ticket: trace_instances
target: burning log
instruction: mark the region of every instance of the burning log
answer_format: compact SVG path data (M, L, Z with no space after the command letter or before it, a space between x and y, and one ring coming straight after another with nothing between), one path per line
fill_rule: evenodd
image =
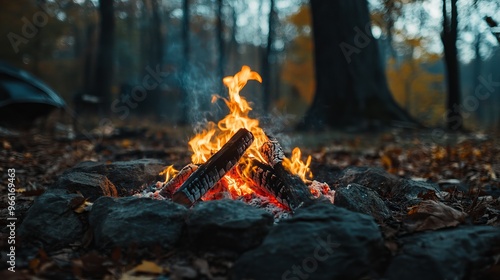
M279 202L289 207L293 211L302 206L310 204L313 202L314 198L307 187L299 178L288 173L278 173L273 167L255 160L252 163L252 168L250 174L252 180L258 187L267 191L274 195Z
M269 136L269 141L263 144L260 151L268 163L269 165L264 164L254 160L252 164L256 166L252 170L252 178L258 186L265 189L270 192L282 203L288 206L293 211L301 206L311 204L315 199L306 185L299 177L291 174L283 167L282 162L284 157L284 153L282 148L277 140Z
M182 168L177 175L165 184L159 193L161 195L164 197L170 196L173 192L187 180L198 168L198 166L194 164L189 164Z
M268 141L263 144L259 150L266 160L268 164L272 167L273 167L278 164L282 163L283 160L285 156L282 148L278 141L273 137L268 136Z
M173 195L173 201L182 204L189 206L193 204L199 199L210 189L229 171L235 166L248 148L252 144L254 137L251 132L243 128L241 128L236 134L232 136L230 140L204 164L191 174L191 175Z

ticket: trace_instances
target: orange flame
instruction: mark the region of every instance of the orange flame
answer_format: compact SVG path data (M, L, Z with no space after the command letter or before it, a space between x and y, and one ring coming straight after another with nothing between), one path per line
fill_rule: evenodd
M179 173L179 171L174 168L173 165L169 165L171 166L167 166L159 175L165 175L165 183L169 181Z
M308 156L306 162L304 163L301 159L301 150L297 147L293 149L291 159L285 158L284 158L283 162L283 166L293 174L297 175L298 176L305 182L312 179L313 175L309 168L311 161L311 156Z
M252 187L252 183L247 175L251 167L249 163L253 159L265 162L264 158L258 150L268 139L263 130L259 125L259 120L251 118L248 115L252 108L248 102L244 97L240 96L240 92L249 80L255 80L262 83L262 78L258 73L253 71L247 66L243 66L240 72L232 76L224 77L223 82L228 89L229 95L229 100L216 95L212 96L212 103L216 101L218 98L222 98L229 109L229 113L221 120L216 124L212 122L208 123L207 129L194 136L188 143L193 153L191 157L192 162L196 164L200 164L204 163L216 152L241 128L245 128L254 134L254 141L240 160L239 165L239 170L227 173L222 179L222 184L234 198L255 193ZM312 174L309 169L311 158L309 157L305 163L300 160L301 153L299 148L294 148L291 159L285 159L283 164L292 174L296 174L305 181L309 178L312 178ZM166 171L168 181L170 171Z

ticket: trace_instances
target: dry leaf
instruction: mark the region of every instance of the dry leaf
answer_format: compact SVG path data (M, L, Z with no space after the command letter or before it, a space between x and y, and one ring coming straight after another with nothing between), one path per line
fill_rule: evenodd
M3 141L3 148L6 150L10 150L12 147L10 143L8 141L4 140Z
M80 205L80 206L73 210L77 213L82 213L88 211L90 211L91 207L92 207L93 203L86 201L85 202Z
M466 214L440 202L429 200L425 200L418 205L411 207L408 213L409 220L405 222L410 231L417 231L434 230L449 227L454 227L465 221Z
M126 273L128 274L141 273L154 274L158 275L163 273L164 269L160 266L153 262L143 260L141 264L138 265L131 270Z
M132 269L126 272L121 275L120 280L149 280L156 279L158 275L161 275L164 271L164 269L160 266L153 262L143 260L141 264L138 265ZM138 273L142 273L143 275L135 275Z
M484 167L488 173L488 175L489 175L491 179L496 180L497 178L495 171L493 169L491 164L485 164Z
M86 201L84 197L83 196L79 196L71 199L68 203L68 207L71 209L75 209L77 208Z
M71 208L73 208L73 211L80 214L81 213L88 211L90 211L91 207L93 204L85 199L81 200L80 197L77 197L71 201Z
M129 274L125 273L127 274L123 274L120 278L120 280L153 280L157 278L156 276L144 275L134 276L136 275Z

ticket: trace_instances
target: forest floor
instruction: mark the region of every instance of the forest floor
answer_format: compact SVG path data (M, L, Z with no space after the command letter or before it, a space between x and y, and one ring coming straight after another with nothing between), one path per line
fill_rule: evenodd
M324 170L338 171L350 166L380 167L399 177L436 183L444 187L453 185L453 190L448 190L454 198L448 204L469 216L471 223L500 226L500 147L498 137L481 133L464 133L442 134L438 131L427 130L417 131L395 129L380 133L350 133L331 131L316 133L278 133L274 135L280 140L288 154L294 146L299 146L305 155L312 155L312 174L319 170L317 180L327 180ZM33 201L47 189L66 170L83 161L97 161L104 162L123 161L144 158L154 158L163 160L168 164L172 164L179 169L191 161L187 142L193 134L191 128L183 127L172 128L155 125L144 127L128 127L105 131L101 134L95 131L89 136L72 139L43 135L35 131L20 133L11 133L6 130L0 130L0 168L2 193L7 193L8 169L15 169L16 179L16 215L20 224ZM2 196L0 203L0 221L2 228L0 239L3 263L7 247L7 196ZM26 278L35 274L40 275L40 268L34 269L27 267L21 270ZM53 269L52 265L44 269Z

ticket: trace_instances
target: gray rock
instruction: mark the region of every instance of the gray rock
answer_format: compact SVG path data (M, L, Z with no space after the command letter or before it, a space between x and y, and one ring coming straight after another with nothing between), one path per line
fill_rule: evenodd
M486 226L471 226L416 234L402 239L403 246L398 254L392 261L386 273L386 279L424 279L429 280L436 279L480 279L480 270L494 263L494 248L500 248L500 231L498 228Z
M179 204L167 201L154 200L146 198L131 197L121 198L101 197L94 202L89 217L89 222L94 234L95 242L98 248L111 248L118 247L126 249L135 246L142 248L154 247L158 245L167 250L171 249L181 236L187 211L185 207Z
M213 249L218 250L223 249L231 251L240 252L246 251L259 245L267 234L273 224L273 217L265 211L251 206L240 201L228 200L219 200L215 201L200 202L193 208L187 219L187 232L192 245L198 249Z
M340 187L335 190L335 205L353 211L369 215L375 218L379 222L389 218L391 213L384 202L375 191L358 184L353 183L348 185L345 187Z
M415 200L417 199L419 195L429 193L427 192L432 192L437 193L440 191L438 185L433 183L421 181L417 181L409 179L410 180L403 180L402 188L398 189L395 193L399 195L403 195L407 200Z
M75 213L72 208L72 202L76 200L83 201L82 195L76 194L70 194L65 190L60 190L56 189L47 191L36 199L19 228L18 232L23 241L28 243L39 242L48 250L61 248L80 239L84 231L84 225L79 218L79 214Z
M108 179L106 176L98 174L78 172L68 172L63 174L56 183L54 188L59 188L66 189L74 193L79 192L86 198L90 201L93 201L98 198L102 196L108 196L117 197L118 195L116 188Z
M159 176L159 173L163 170L165 166L164 162L154 159L142 159L138 160L108 163L94 162L87 161L79 164L67 172L79 172L100 174L106 176L116 187L119 196L127 196L141 190L142 186L155 182L159 180L164 180L164 176Z
M349 184L355 183L367 187L376 191L380 195L384 197L389 195L402 184L401 179L387 172L381 168L363 167L348 167L343 170L337 179L337 182L341 185L347 186Z
M230 273L231 279L359 279L366 276L376 278L387 255L382 236L376 223L371 216L353 212L330 204L315 204L309 207L297 210L296 214L292 219L283 221L272 229L261 245L255 249L244 253L235 263Z
M346 186L353 183L359 184L375 191L382 197L399 197L408 200L412 200L416 199L418 195L432 191L438 192L439 191L436 185L424 182L420 182L411 180L405 180L387 172L381 168L363 167L348 167L340 173L336 181L337 184Z

